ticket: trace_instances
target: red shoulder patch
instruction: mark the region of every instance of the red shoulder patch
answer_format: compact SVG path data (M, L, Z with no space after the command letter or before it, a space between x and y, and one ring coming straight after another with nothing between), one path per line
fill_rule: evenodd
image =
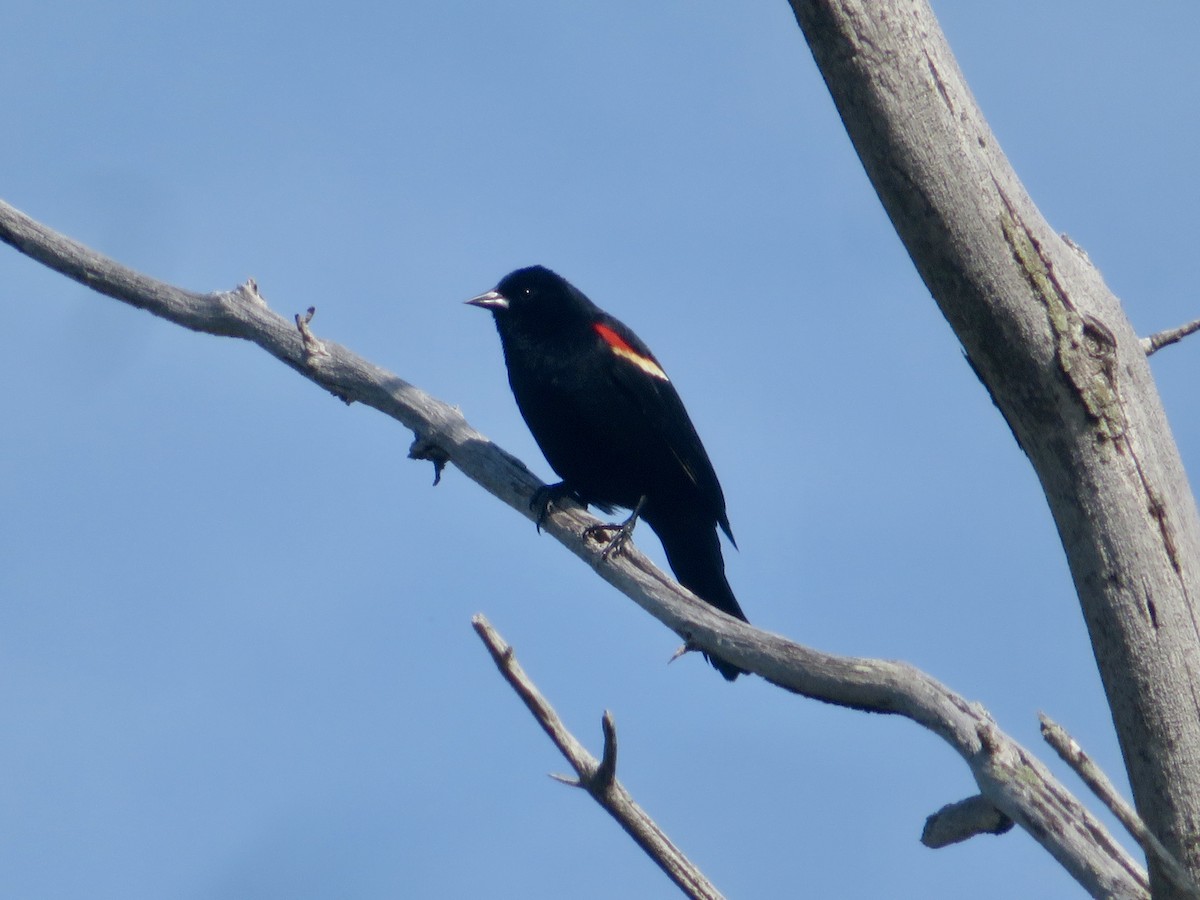
M638 352L630 345L612 328L602 323L594 323L592 327L616 355L631 362L644 372L654 377L665 381L669 380L664 372L654 359Z

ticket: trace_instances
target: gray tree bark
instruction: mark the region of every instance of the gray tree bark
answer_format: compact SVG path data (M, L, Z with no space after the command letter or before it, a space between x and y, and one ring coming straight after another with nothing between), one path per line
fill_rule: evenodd
M920 0L791 0L791 5L866 170L914 263L1040 479L1066 552L1118 734L1139 814L1195 879L1200 873L1200 642L1195 598L1200 595L1200 527L1196 507L1140 342L1118 303L1084 253L1051 229L1026 193L975 103L928 4ZM1152 887L1155 897L1179 896L1152 863Z

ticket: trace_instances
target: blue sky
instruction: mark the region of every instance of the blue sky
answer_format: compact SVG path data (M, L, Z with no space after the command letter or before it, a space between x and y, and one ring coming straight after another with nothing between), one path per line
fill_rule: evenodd
M282 315L317 306L313 328L461 408L475 427L550 477L512 402L490 318L459 302L530 262L553 266L644 337L675 380L720 474L741 552L729 552L729 577L751 621L827 650L908 660L988 707L1005 729L1040 753L1036 712L1055 715L1114 776L1120 756L1060 546L1035 478L914 272L871 191L786 4L217 3L10 3L0 15L0 73L5 89L0 198L129 265L192 290L227 289L251 276ZM926 814L973 791L967 768L940 742L910 723L802 701L748 678L729 686L697 658L666 665L677 640L555 544L452 470L432 489L430 466L405 461L411 434L371 410L343 405L250 345L191 333L78 287L1 247L0 509L0 895L31 898L672 897L672 887L594 803L545 777L566 766L493 669L468 620L486 612L578 736L599 749L601 711L613 711L621 740L620 778L729 897L1064 897L1077 890L1055 863L1020 831L933 853L916 841ZM1051 223L1088 250L1143 335L1197 316L1196 5L1173 1L1131 15L1115 3L936 4L964 72L1007 153ZM1188 469L1200 464L1195 345L1158 354L1152 363Z

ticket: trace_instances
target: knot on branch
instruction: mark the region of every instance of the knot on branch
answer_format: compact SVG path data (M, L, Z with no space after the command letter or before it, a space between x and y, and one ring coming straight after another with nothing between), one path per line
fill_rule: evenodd
M245 283L238 286L234 291L230 292L227 296L234 298L240 302L263 309L269 308L265 298L260 294L256 280L253 278L248 278Z
M446 450L429 438L418 434L409 449L408 458L415 460L423 460L430 461L434 464L435 476L432 485L437 486L440 482L442 473L450 458Z
M922 844L932 849L937 849L964 841L979 834L1002 835L1014 827L1014 821L997 808L983 794L971 797L945 806L927 817L920 840Z
M1101 436L1116 441L1125 433L1127 426L1118 391L1116 357L1116 341L1110 329L1096 318L1079 311L1060 282L1049 255L1018 213L1008 196L1002 190L1000 195L1005 207L1000 224L1005 241L1034 295L1044 308L1053 334L1059 368L1073 388L1089 417L1097 423Z

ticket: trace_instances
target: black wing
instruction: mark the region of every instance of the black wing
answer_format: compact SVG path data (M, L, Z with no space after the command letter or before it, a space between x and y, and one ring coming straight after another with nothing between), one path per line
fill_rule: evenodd
M617 387L630 398L646 420L648 430L660 433L669 452L683 477L694 486L716 522L736 546L727 517L723 492L713 466L677 391L647 345L630 329L612 316L601 314L596 331L618 358L618 364L611 369ZM605 335L601 329L609 329L626 347L617 346L610 335Z

